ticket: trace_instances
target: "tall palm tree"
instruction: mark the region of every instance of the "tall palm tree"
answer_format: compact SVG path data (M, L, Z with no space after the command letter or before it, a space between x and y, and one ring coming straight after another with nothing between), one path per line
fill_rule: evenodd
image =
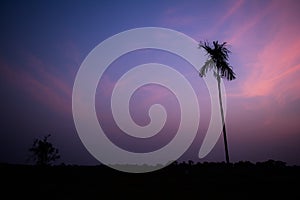
M219 42L214 40L212 45L208 42L200 42L199 47L199 48L203 48L207 53L209 57L208 58L204 65L200 70L199 75L202 77L206 75L206 74L209 70L213 70L214 76L216 77L218 84L219 99L220 107L220 111L222 120L223 128L223 134L225 149L226 163L229 163L229 156L226 130L224 116L222 101L221 92L220 86L221 78L224 78L230 81L236 78L235 74L232 69L228 62L229 53L231 53L227 48L227 44L228 43L224 42L221 44L217 43Z

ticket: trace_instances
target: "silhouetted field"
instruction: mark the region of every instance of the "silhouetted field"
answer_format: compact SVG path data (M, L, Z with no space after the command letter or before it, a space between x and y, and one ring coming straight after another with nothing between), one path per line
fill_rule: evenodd
M7 194L10 200L15 197L37 199L121 199L160 199L164 198L189 199L193 198L202 199L213 199L217 198L234 199L259 199L263 198L268 199L272 198L295 199L300 199L300 166L286 166L284 162L270 160L265 162L253 164L249 162L240 162L229 165L222 163L174 163L163 169L154 172L139 174L133 174L120 172L109 168L103 165L95 166L64 166L66 165L44 167L25 165L14 165L4 164L0 165L1 179L1 195Z

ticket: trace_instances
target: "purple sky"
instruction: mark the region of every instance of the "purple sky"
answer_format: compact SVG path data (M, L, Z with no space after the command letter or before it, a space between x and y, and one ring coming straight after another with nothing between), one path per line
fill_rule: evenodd
M300 13L300 5L299 1L261 1L231 0L229 1L144 1L109 1L105 2L89 1L43 1L21 2L13 1L1 2L0 7L1 44L0 51L1 130L0 139L0 162L24 163L28 155L28 150L34 138L40 138L51 133L51 140L60 150L62 158L60 162L75 164L98 164L97 160L88 153L77 135L72 116L72 89L76 74L83 60L94 47L109 37L126 30L134 28L152 26L169 28L182 32L198 41L203 40L211 40L228 41L231 52L230 61L238 78L230 82L225 82L227 94L227 123L229 148L232 161L247 160L255 162L270 159L281 160L291 164L300 165L300 54ZM201 118L199 132L192 146L183 156L181 160L193 159L197 161L224 161L224 151L222 137L206 158L199 160L197 155L209 121L209 97L203 81L198 75L185 61L172 54L155 50L140 50L123 56L114 62L99 83L96 96L96 106L100 123L113 134L109 138L126 149L140 152L161 147L174 137L179 119L177 115L180 111L175 97L166 89L155 85L142 87L133 96L130 106L132 116L138 125L146 125L149 121L147 114L149 107L155 103L161 103L169 113L166 126L153 140L138 142L120 132L112 120L108 99L115 82L127 70L139 64L154 62L170 65L188 77L196 92L200 105Z

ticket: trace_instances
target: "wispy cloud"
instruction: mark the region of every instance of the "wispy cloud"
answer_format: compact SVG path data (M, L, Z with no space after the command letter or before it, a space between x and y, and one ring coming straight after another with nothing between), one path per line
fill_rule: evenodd
M236 14L240 9L244 2L244 0L238 0L228 8L220 18L213 24L211 29L208 31L207 35L213 35L217 34L220 30L219 30L222 25L226 24L226 21Z
M59 113L69 113L71 110L71 96L72 88L67 84L65 80L60 77L56 74L45 69L52 69L48 65L44 63L41 59L34 55L28 53L27 58L28 63L24 63L26 66L14 66L11 64L2 60L1 63L1 75L6 79L7 83L16 88L25 91L33 99L33 103L39 103L43 104L49 108Z
M295 91L299 90L300 84L298 77L294 75L300 72L300 59L299 61L300 43L299 37L300 31L300 26L291 22L295 21L292 17L292 11L279 5L275 6L272 6L272 13L276 13L276 15L270 15L273 19L273 23L277 23L277 30L270 32L263 38L258 38L261 40L270 40L267 38L271 38L271 40L263 45L263 48L257 50L256 62L251 66L251 70L243 85L243 91L246 96L267 96L269 95L275 97L278 101L283 102L288 99L291 100L300 97ZM287 99L283 96L289 97Z
M243 42L248 42L244 40L246 39L248 35L255 35L259 32L260 28L261 30L270 25L266 19L266 16L269 16L275 14L273 13L277 8L278 10L278 5L275 1L275 3L269 3L265 5L258 5L250 10L248 9L249 5L245 3L243 5L238 11L235 16L232 16L232 20L231 18L232 23L228 28L230 31L229 37L226 40L231 44L235 45L239 45ZM264 27L259 27L259 26L262 21ZM256 40L260 40L264 38L256 38ZM253 32L253 30L256 30L257 32ZM239 4L240 7L243 4Z

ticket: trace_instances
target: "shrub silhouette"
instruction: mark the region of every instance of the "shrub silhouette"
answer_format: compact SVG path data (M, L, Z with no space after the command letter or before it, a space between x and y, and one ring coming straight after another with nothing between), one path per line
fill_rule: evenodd
M29 150L32 154L31 159L35 161L36 163L36 165L47 166L45 165L50 165L56 160L60 158L59 152L57 148L53 147L52 143L49 142L48 139L51 135L50 134L46 136L45 136L43 140L37 139L35 139L32 146Z

